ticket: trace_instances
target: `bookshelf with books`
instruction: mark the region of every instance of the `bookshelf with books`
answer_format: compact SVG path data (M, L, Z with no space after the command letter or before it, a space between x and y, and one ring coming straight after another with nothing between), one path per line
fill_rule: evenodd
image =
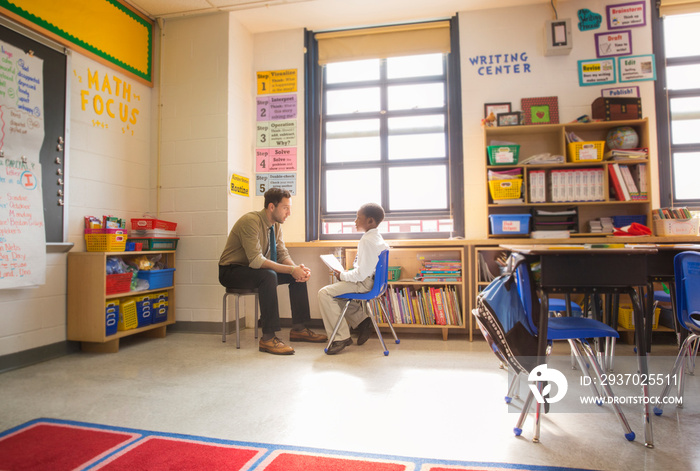
M443 339L447 341L449 330L457 330L466 331L472 341L472 324L465 308L467 279L470 265L465 258L465 249L461 247L442 248L431 247L429 248L391 248L389 254L389 267L400 267L399 276L390 281L384 296L372 304L372 309L380 315L380 327L387 326L383 311L378 308L377 302L381 302L396 329L436 329L441 331ZM346 268L351 268L357 251L353 248L346 248L345 252Z
M651 187L650 180L649 131L647 119L634 120L519 126L489 127L484 129L485 149L494 142L518 144L519 148L519 158L517 163L492 165L486 160L486 180L489 173L511 171L522 174L522 192L516 196L509 195L509 201L493 198L494 194L487 188L487 215L534 214L536 210L553 211L575 208L577 214L576 223L570 233L571 237L597 237L606 234L591 231L589 222L616 216L645 216L648 227L651 223ZM639 137L638 150L611 150L604 145L609 131L619 127L632 127ZM510 235L490 231L488 238L502 238ZM567 136L573 134L584 142L568 143Z

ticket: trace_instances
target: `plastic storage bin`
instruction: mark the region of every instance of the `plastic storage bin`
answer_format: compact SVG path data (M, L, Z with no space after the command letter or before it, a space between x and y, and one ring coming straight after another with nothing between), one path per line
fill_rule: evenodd
M146 237L142 238L138 237L133 237L129 240L137 244L141 244L141 250L145 251L164 250L176 250L179 238L150 238Z
M574 142L568 144L568 158L570 162L582 162L603 161L605 141L588 141L586 142Z
M106 295L129 292L131 287L132 275L133 275L130 271L129 273L106 275Z
M85 229L85 238L87 251L94 252L120 252L125 250L127 239L126 229Z
M513 165L518 163L520 145L489 145L487 149L490 165Z
M157 219L147 218L131 218L131 224L132 230L149 230L160 229L172 231L176 231L177 223Z
M152 324L153 319L152 312L152 306L155 298L153 294L148 294L132 297L136 304L137 313L138 327L146 326Z
M491 229L491 233L495 235L508 235L529 234L529 223L531 216L530 214L501 214L497 215L489 215Z
M141 269L138 273L138 278L148 280L150 290L163 288L167 288L173 286L174 272L176 268L169 268L167 269L146 271Z
M105 303L105 335L108 336L116 334L118 329L119 311L119 300L110 300Z
M522 181L521 177L516 179L492 180L488 182L491 196L493 200L510 199L516 199L521 197Z
M632 306L628 304L620 304L618 311L618 325L627 329L633 330L635 329L634 318L634 314ZM652 330L656 330L658 328L661 309L660 307L657 307L654 312L654 318L652 326Z
M388 281L396 281L400 278L401 266L389 266L388 269Z
M627 226L634 222L639 224L646 225L647 221L647 215L622 215L620 216L612 216L613 224L614 228L619 228Z
M152 321L155 325L155 323L166 322L168 315L168 296L166 292L160 293L154 293L153 296L154 301L152 311Z
M657 236L686 235L698 235L698 231L700 224L700 218L691 218L689 219L660 219L654 221L654 231Z
M120 306L119 313L118 330L122 331L134 329L138 327L138 323L136 305L135 301L131 300L121 301Z

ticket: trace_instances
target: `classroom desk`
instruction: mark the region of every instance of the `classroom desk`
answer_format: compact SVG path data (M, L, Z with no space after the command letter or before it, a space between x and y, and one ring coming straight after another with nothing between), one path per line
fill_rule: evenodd
M551 293L608 294L628 294L633 305L635 325L644 325L644 310L636 290L647 285L648 280L647 273L648 256L658 253L654 246L611 248L584 248L580 245L513 245L501 244L504 249L522 254L529 258L539 259L541 268L541 289L543 294L539 316L538 357L538 364L546 363L548 311L548 298ZM651 422L648 385L642 385L641 390L644 400L642 415L645 426L644 442L646 447L653 448L653 432ZM642 375L648 376L646 336L642 329L637 329L634 334L637 351L638 372ZM539 425L539 403L535 417L536 428Z
M676 303L674 264L674 257L679 253L686 251L700 251L700 244L656 244L658 253L652 257L648 257L647 270L648 278L646 312L646 321L650 326L653 322L653 308L654 302L653 295L654 291L653 282L665 282L669 287L671 302L674 318L675 319L676 313L675 307ZM647 347L651 348L651 329L646 329L646 335ZM679 346L684 333L683 329L676 329L677 341ZM677 323L674 319L674 325Z

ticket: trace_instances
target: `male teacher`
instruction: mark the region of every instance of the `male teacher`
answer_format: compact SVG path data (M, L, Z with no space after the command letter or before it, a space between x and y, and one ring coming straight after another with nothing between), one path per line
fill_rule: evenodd
M281 226L291 214L291 195L288 191L277 188L270 188L264 195L264 210L246 213L234 224L219 262L219 282L227 288L259 289L260 319L263 334L259 342L259 351L280 355L294 355L294 349L276 337L276 332L281 330L278 307L277 288L278 284L288 284L292 315L292 328L290 334L290 341L327 342L327 337L309 330L306 325L310 320L310 313L306 282L310 277L311 271L302 264L296 265L290 257L283 240Z

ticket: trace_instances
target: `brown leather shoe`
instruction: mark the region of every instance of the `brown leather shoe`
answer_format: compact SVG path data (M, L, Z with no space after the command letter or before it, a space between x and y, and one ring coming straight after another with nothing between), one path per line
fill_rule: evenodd
M295 353L294 349L292 347L285 344L276 337L273 337L271 340L265 341L261 339L259 342L259 351L279 355L291 355Z
M306 342L319 343L326 342L328 339L326 335L316 333L307 328L301 330L290 330L290 341L302 341Z
M345 347L352 344L353 342L351 338L344 339L346 340L333 341L330 347L324 350L328 355L332 355L340 353Z

